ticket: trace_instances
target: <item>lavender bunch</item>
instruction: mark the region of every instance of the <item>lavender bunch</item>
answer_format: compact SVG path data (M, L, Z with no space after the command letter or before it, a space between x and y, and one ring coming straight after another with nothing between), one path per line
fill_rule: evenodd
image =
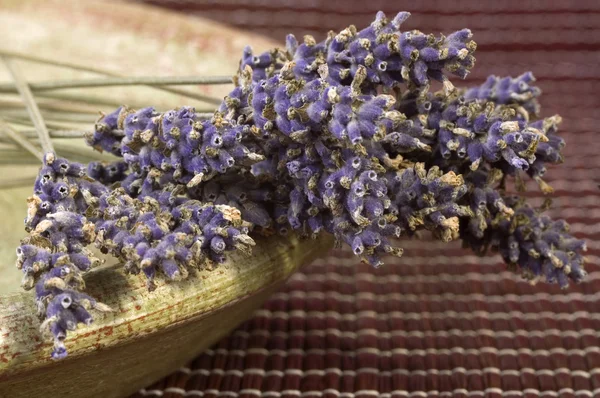
M93 320L85 308L108 309L85 294L82 275L100 262L87 247L92 246L119 259L127 272L145 274L150 290L160 274L171 280L185 279L192 270L225 261L225 252L236 249L249 254L254 242L250 235L295 232L301 236L316 238L324 231L334 235L338 244L346 244L364 261L379 267L385 255L403 255L394 238L416 235L425 229L444 242L459 238L479 254L490 248L499 251L507 263L535 282L540 279L566 286L569 280L578 282L585 276L582 257L586 244L570 235L565 221L554 221L506 192L507 184L528 177L536 180L545 194L552 190L542 179L548 164L561 163L564 141L557 135L558 115L540 120L539 91L530 72L515 78L491 77L479 87L457 90L444 73L465 77L473 65L475 45L467 28L444 37L399 29L409 14L400 13L390 21L380 12L372 24L359 32L353 25L319 43L307 35L301 43L289 35L285 50L274 49L255 57L249 47L243 53L234 87L209 120L200 118L193 108L183 107L161 113L150 107L135 111L123 106L101 118L86 139L89 146L123 158L112 164L93 162L86 166L48 155L30 199L26 227L31 234L17 250L26 288L34 286L44 326L55 338L55 358L65 356L63 341L67 331ZM441 82L443 90L431 92L431 81Z

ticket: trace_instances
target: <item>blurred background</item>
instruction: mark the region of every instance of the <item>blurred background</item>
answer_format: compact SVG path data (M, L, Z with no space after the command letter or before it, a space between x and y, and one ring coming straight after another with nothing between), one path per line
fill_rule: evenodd
M447 33L467 27L473 31L478 44L477 63L486 67L475 67L470 80L482 81L489 73L521 74L524 69L532 69L540 80L581 79L594 77L600 44L600 2L593 0L542 0L534 1L512 0L491 2L455 0L443 1L431 0L415 1L379 0L363 1L351 0L342 2L323 0L169 0L137 0L143 3L150 4L209 19L261 34L283 43L287 34L292 33L298 37L309 34L323 40L329 30L338 31L351 24L361 27L368 25L380 9L391 17L399 11L408 11L413 14L402 27L407 30L416 29L430 33Z
M445 246L437 242L405 242L405 257L376 271L359 263L346 251L338 251L302 270L248 322L188 366L141 392L139 396L208 396L246 391L247 396L292 396L343 396L419 396L524 396L573 396L590 397L600 395L600 275L599 271L600 237L599 154L600 88L600 0L418 1L236 0L150 1L143 2L218 21L270 37L282 43L289 32L299 37L309 33L321 41L329 30L340 30L352 23L360 29L370 23L378 9L392 16L400 10L413 13L402 29L445 34L466 27L472 29L477 46L475 67L465 83L453 78L455 85L480 84L489 74L514 76L532 70L542 90L542 117L559 113L563 118L562 135L566 140L565 164L546 173L555 191L551 215L568 219L575 235L588 239L588 281L563 292L555 286L540 285L533 287L508 272L497 254L480 258L461 248L457 241ZM544 197L533 184L528 195L539 205Z

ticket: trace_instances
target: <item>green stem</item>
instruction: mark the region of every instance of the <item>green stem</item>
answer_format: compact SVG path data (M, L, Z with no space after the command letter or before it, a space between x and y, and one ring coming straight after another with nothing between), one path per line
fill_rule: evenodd
M82 101L85 106L100 106L108 108L106 111L111 111L125 104L124 103L115 101L105 98L75 94L69 94L60 92L42 91L44 92L37 93L36 96L45 98L54 99L75 103L81 105ZM127 105L135 109L139 109L147 106L147 104L138 104L127 101ZM200 112L214 112L214 108L208 108L206 106L197 109ZM98 109L94 109L95 112L101 111Z
M115 77L88 79L64 80L30 83L29 86L32 92L38 92L52 90L78 88L121 86L144 85L148 86L167 85L193 85L216 84L232 84L232 78L228 76L206 76L202 77L192 76L172 76L168 77ZM0 85L0 92L14 92L19 90L16 84L5 83Z
M43 99L38 98L37 101L38 107L43 110L59 112L66 112L82 114L98 114L98 108L79 103L68 102ZM0 100L0 109L10 110L19 109L19 110L24 108L24 104L20 98L4 98Z
M89 131L77 130L50 130L50 134L52 138L75 138L80 139L84 137L86 133L89 133ZM19 132L29 138L33 138L37 135L34 130L23 130Z
M70 62L62 61L16 52L0 49L0 55L4 55L9 57L21 59L43 64L51 65L89 72L116 77L121 77L120 74L101 68L88 66ZM218 105L221 103L222 99L196 93L181 89L162 86L155 86L154 88L167 92L194 99L211 104Z
M92 124L97 120L100 115L98 112L92 114L88 113L88 114L64 112L50 112L42 111L41 114L44 120L63 121L67 122L84 123ZM24 119L28 117L28 115L26 111L18 109L10 109L4 110L0 109L0 117L8 117L18 119Z
M67 123L63 122L48 121L46 124L48 128L56 130L71 130L84 129L89 126L89 124L81 123ZM4 120L12 124L28 127L28 128L33 126L32 120L26 120L16 117L5 117Z
M58 92L41 92L36 95L39 97L62 100L76 103L80 103L82 102L91 105L104 106L110 108L116 108L124 104L121 102L112 100L93 96L89 96L78 94L73 94Z
M94 73L105 75L111 75L118 76L115 74L107 70L101 68L83 65L64 61L55 59L41 57L30 54L13 51L2 49L0 49L0 56L5 56L11 58L15 58L33 62L38 63L72 69Z

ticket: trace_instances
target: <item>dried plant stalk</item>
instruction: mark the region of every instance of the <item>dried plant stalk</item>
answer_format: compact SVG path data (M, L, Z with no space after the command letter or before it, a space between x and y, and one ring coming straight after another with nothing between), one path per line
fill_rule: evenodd
M150 86L173 85L199 85L232 84L232 78L228 76L206 76L202 77L194 76L174 76L172 77L113 77L89 79L64 80L30 83L29 86L32 92L38 92L64 89L81 88L121 86L132 86L137 85ZM0 92L5 93L13 93L19 91L18 84L5 83L0 85Z
M48 131L47 127L32 94L30 85L25 80L20 71L16 68L11 59L3 58L6 65L12 75L15 82L14 86L21 96L38 134L43 152L52 152L54 150Z

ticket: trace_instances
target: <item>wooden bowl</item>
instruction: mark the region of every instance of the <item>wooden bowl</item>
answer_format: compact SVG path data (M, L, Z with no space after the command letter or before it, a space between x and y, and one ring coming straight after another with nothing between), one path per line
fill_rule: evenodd
M0 191L0 397L112 397L125 396L171 372L191 359L246 319L301 265L309 262L329 249L333 243L330 238L300 241L294 236L259 239L251 257L233 253L225 264L212 271L199 272L183 282L161 283L155 291L147 292L143 277L122 274L117 267L106 267L90 273L86 280L90 294L115 309L114 314L96 316L96 322L69 334L67 340L68 358L58 361L50 360L51 342L42 341L31 292L17 293L19 275L14 266L14 249L24 233L25 198L31 193L31 187ZM244 44L252 44L258 51L274 45L263 38L231 29L215 23L138 5L104 2L52 0L0 0L0 49L20 52L107 69L115 73L130 75L211 75L234 74ZM126 104L152 105L166 109L184 104L195 105L200 108L209 106L152 88L109 88L112 98ZM29 81L94 76L82 72L19 61L19 67ZM232 87L193 87L200 93L221 97ZM24 168L1 168L0 172L18 175ZM2 70L0 82L8 82L11 78ZM91 90L88 95L95 95L102 90Z

